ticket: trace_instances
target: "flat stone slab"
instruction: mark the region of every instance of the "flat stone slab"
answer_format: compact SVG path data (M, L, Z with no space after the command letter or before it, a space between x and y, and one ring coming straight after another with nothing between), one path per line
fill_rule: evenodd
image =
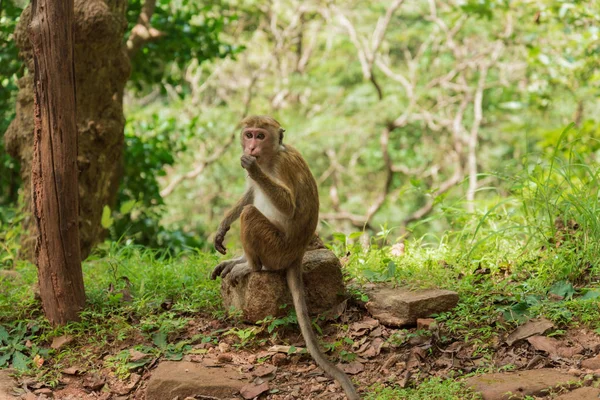
M243 375L232 367L225 365L221 367L207 367L197 363L183 361L179 362L163 361L153 372L146 390L146 400L169 400L178 396L182 399L195 396L210 396L221 399L239 398L238 394L243 386L247 384Z
M481 394L484 400L508 400L521 399L527 396L542 396L557 388L570 388L580 381L572 375L552 369L542 369L503 373L495 373L476 376L466 379L465 384Z
M594 370L600 370L600 354L592 358L584 360L580 363L583 368Z
M385 325L395 327L401 327L409 325L416 325L417 319L427 318L434 314L449 311L457 305L459 299L457 293L452 291L436 289L420 290L412 290L405 288L396 288L384 285L366 290L370 300L366 306L371 315Z
M554 399L556 400L598 400L600 397L600 389L591 387L583 387L574 390L570 392L559 396Z
M9 375L15 371L9 369L0 370L0 400L13 400L18 399L13 389L17 386L17 382Z
M234 287L228 278L221 280L221 295L225 309L233 308L242 311L242 315L245 321L254 323L268 316L280 316L288 314L288 310L282 308L283 304L293 308L293 304L284 273L276 272L261 271L250 273ZM345 299L345 290L340 262L333 252L327 249L317 249L306 252L303 259L303 278L308 309L311 314L317 314L331 309L340 303Z

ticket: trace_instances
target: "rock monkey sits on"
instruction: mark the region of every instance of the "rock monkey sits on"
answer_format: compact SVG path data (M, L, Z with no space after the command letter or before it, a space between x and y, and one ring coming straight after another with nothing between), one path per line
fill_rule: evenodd
M315 232L318 223L319 201L316 182L305 160L295 148L283 143L284 130L276 120L267 116L251 116L242 120L241 142L243 150L241 165L248 173L248 189L232 209L227 212L217 231L214 242L216 250L225 255L224 238L232 223L239 218L241 223L241 240L244 252L242 257L222 262L212 272L211 278L229 276L233 284L252 271L274 271L285 270L288 286L291 292L300 328L310 354L320 367L340 383L350 400L360 399L349 377L329 361L319 349L317 339L312 329L305 298L301 267L304 253Z

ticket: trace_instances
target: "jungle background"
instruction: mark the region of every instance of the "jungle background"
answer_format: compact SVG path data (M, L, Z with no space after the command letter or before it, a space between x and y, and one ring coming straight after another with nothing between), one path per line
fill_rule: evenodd
M216 344L221 336L235 337L244 349L275 340L269 323L257 330L230 318L219 306L217 285L206 277L218 259L210 242L222 215L243 193L245 176L239 165L238 121L249 114L269 114L286 128L286 141L301 150L318 182L321 205L319 235L345 262L345 273L351 291L360 303L362 285L379 282L457 290L462 298L456 311L436 317L451 337L466 337L474 352L491 361L480 367L492 369L497 337L533 317L544 316L556 323L558 337L577 327L599 332L600 225L598 205L600 4L595 1L504 0L420 1L150 1L100 2L124 19L114 48L80 44L92 57L126 54L131 70L112 76L101 69L77 70L104 87L122 80L123 128L111 127L121 161L103 157L86 161L99 171L115 169L102 195L85 192L91 216L84 272L89 307L82 315L82 321L54 329L45 322L34 288L36 268L28 259L30 245L28 153L24 150L28 129L18 110L26 109L27 51L18 24L27 11L27 1L3 0L0 6L0 264L0 323L5 355L0 355L0 367L12 366L54 388L61 385L60 374L84 348L90 354L87 371L107 369L123 378L146 364L133 363L127 346L140 346L158 357L188 354L196 340ZM418 381L465 399L459 376L445 373L438 382L426 374L401 388L394 382L366 382L380 398L420 398ZM191 339L187 333L200 313L229 328ZM68 335L75 340L67 350L47 347L53 338ZM353 358L351 340L338 343L331 351ZM76 95L94 106L97 92L88 86ZM226 238L229 250L239 249L235 225ZM293 318L275 323L285 332L293 329ZM102 151L100 142L85 151ZM344 323L336 325L343 337Z

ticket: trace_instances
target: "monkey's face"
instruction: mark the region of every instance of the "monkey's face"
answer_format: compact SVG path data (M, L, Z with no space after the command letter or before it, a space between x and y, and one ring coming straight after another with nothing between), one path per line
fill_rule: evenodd
M242 145L244 154L256 157L260 164L261 159L266 159L273 155L278 147L278 139L274 133L270 130L258 127L247 127L242 132Z

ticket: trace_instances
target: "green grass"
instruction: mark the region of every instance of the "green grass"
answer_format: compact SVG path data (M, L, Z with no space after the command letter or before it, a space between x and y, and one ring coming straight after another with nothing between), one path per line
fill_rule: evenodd
M600 185L597 168L592 167L587 157L576 152L578 141L566 129L551 154L535 158L530 154L522 176L514 177L511 197L487 205L469 215L458 204L442 204L441 210L454 228L441 237L410 238L404 242L404 255L395 254L393 249L397 239L389 237L391 230L384 226L372 239L367 249L358 244L360 233L334 235L328 246L346 260L344 269L354 296L361 297L361 285L370 282L386 282L414 288L435 287L457 291L460 299L456 308L436 316L441 328L441 345L457 337L473 346L473 355L492 359L499 337L530 318L543 316L555 322L558 334L568 328L585 326L600 333L600 309L597 301L600 296L600 211L598 204ZM121 377L139 365L130 361L128 350L133 347L145 353L176 360L191 349L191 344L209 341L224 335L237 339L236 347L249 347L264 344L265 336L294 323L285 319L267 319L259 329L237 326L234 319L229 329L191 334L189 327L198 316L223 318L226 314L220 305L218 282L209 280L209 273L219 258L213 254L187 251L174 257L136 246L105 242L83 265L88 306L81 314L81 321L52 329L45 319L33 289L36 279L35 265L14 261L16 241L9 225L2 226L4 238L10 237L10 244L0 249L1 266L19 272L17 277L0 277L0 322L10 343L11 363L51 384L56 384L61 368L76 364L91 369L108 367ZM412 377L417 387L404 389L382 385L373 387L368 399L476 399L458 380ZM70 335L74 341L62 351L46 350L54 337ZM35 357L46 357L43 367L32 368Z
M465 387L463 383L451 379L431 378L420 383L417 388L410 388L404 389L397 387L385 387L381 385L375 385L369 390L373 390L365 396L365 400L474 400L481 399L480 395L472 392L471 390Z
M21 370L37 374L39 378L50 384L56 384L58 371L70 365L76 365L88 369L102 368L103 362L101 357L104 352L112 352L141 343L159 355L172 359L176 358L188 349L181 339L189 323L197 316L211 317L224 315L220 305L218 282L209 280L209 274L217 259L214 255L188 252L176 258L164 257L155 251L131 246L120 247L113 244L107 244L100 247L96 253L83 263L83 268L87 299L87 307L80 315L82 320L55 328L50 327L43 315L39 301L34 298L34 287L36 279L36 267L30 263L20 262L14 266L20 276L16 279L3 279L0 295L0 322L24 357ZM72 337L72 342L62 350L47 350L43 355L47 361L40 368L33 368L33 361L38 348L48 348L53 339L65 335ZM116 368L122 376L128 365L126 355L120 353L107 360L107 366ZM33 341L35 348L27 348L25 340ZM22 333L15 327L27 325L26 332ZM193 338L199 342L202 337Z

